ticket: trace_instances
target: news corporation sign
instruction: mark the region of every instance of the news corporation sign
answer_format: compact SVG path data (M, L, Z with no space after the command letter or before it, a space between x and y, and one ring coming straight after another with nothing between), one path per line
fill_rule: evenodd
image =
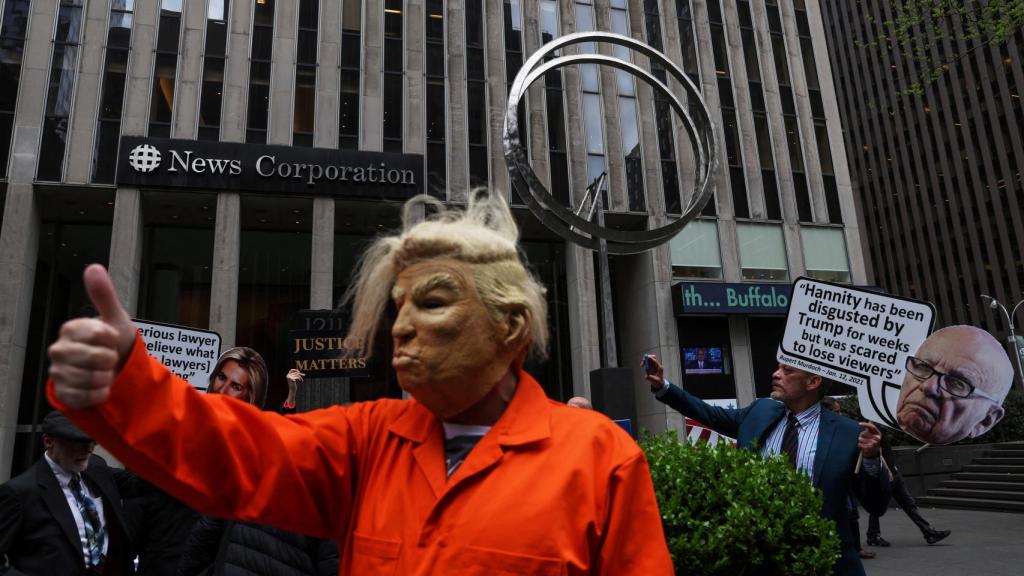
M121 137L118 161L117 179L118 185L153 188L184 188L196 190L223 190L324 195L359 198L407 199L423 191L423 156L419 155L221 142L133 137Z

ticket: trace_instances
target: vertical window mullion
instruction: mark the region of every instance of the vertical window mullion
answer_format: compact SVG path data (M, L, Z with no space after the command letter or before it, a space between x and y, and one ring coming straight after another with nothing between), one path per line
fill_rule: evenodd
M359 146L359 106L361 91L361 58L362 0L343 0L341 28L342 34L340 68L339 149L357 150Z
M489 166L487 151L487 131L488 127L486 91L486 62L483 31L484 13L484 0L467 0L466 5L465 31L466 45L467 136L470 180L471 187L487 186Z
M384 0L384 41L383 92L382 96L383 110L383 150L387 152L402 152L403 145L404 71L403 10L403 0Z
M678 169L675 157L674 131L672 113L668 99L659 89L654 94L654 107L665 211L669 214L680 214L682 210L679 186ZM664 51L661 30L659 0L644 0L645 19L648 43L657 50ZM664 84L668 85L667 74L662 64L651 61L651 73Z
M426 163L428 192L442 199L446 198L446 170L447 166L446 137L446 66L444 0L426 0L425 27L426 71Z
M248 94L246 143L266 143L269 109L271 63L273 55L273 33L275 13L274 0L254 3L250 56L249 90Z
M221 122L223 85L226 56L227 30L230 7L230 0L209 0L204 48L203 74L200 89L200 100L197 135L199 140L215 141L219 139Z
M18 95L18 90L30 4L29 0L7 0L3 6L3 17L0 29L0 88L0 176L6 176Z
M152 137L170 137L173 118L177 68L181 29L182 0L162 0L157 35L148 135Z
M79 0L63 0L58 6L57 20L54 35L48 86L44 110L43 129L40 146L37 179L48 181L61 181L71 120L71 111L77 75L78 52L81 39L83 19L83 2Z
M300 0L297 39L296 70L293 121L293 146L313 147L316 103L316 76L318 57L319 36L318 32L319 0Z
M112 184L114 180L122 114L129 58L133 16L133 4L126 0L113 0L109 17L105 59L95 149L93 160L93 182Z

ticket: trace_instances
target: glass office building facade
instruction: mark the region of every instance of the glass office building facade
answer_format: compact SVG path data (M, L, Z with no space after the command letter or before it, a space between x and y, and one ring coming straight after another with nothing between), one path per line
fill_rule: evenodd
M602 363L595 256L545 230L510 187L501 138L507 90L524 60L552 38L575 31L608 30L642 39L676 61L699 86L721 133L716 195L677 238L650 253L611 259L619 366L635 366L642 353L658 353L678 379L686 354L698 347L719 349L728 369L685 382L704 396L746 402L764 393L785 311L778 306L755 310L710 310L685 295L710 288L740 295L782 292L799 275L847 283L865 283L865 269L818 3L799 0L460 0L3 0L0 35L0 479L25 467L39 456L38 424L45 413L46 348L65 319L93 313L79 280L85 263L107 264L124 304L136 318L216 331L224 347L246 344L266 355L272 375L269 403L284 398L288 329L299 310L335 308L362 248L379 232L399 225L401 193L360 194L340 183L297 191L255 190L220 180L193 186L125 184L123 137L231 146L239 150L279 150L311 160L320 152L395 155L418 162L417 186L447 203L460 204L473 187L485 186L509 199L522 226L525 256L548 288L552 349L548 360L530 365L553 399L590 394L589 373ZM518 111L532 167L559 201L576 207L593 178L607 172L605 222L621 229L646 229L678 217L693 187L695 154L666 101L643 83L615 70L589 65L552 71L533 84ZM368 378L309 381L300 390L300 409L401 394L387 368L385 341ZM682 426L679 416L650 398L638 369L635 380L639 425L652 430ZM647 60L607 46L582 47L647 65Z

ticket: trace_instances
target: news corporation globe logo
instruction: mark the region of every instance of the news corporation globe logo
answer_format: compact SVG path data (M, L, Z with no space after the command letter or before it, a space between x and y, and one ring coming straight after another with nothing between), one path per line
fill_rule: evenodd
M134 170L141 173L148 173L153 171L158 168L161 162L162 156L159 150L154 146L147 144L141 144L132 149L129 155L129 163Z

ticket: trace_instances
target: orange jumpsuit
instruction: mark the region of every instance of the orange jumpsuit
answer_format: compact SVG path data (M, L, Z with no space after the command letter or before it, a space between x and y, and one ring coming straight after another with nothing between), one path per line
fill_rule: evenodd
M550 401L533 378L521 371L517 391L504 413L449 479L445 474L442 424L438 418L415 400L386 399L286 416L266 412L225 396L202 396L149 355L140 337L105 403L85 410L69 410L55 399L52 381L48 385L49 401L129 467L191 507L211 515L258 522L339 542L341 574L369 575L664 575L673 571L646 461L636 442L603 415Z

